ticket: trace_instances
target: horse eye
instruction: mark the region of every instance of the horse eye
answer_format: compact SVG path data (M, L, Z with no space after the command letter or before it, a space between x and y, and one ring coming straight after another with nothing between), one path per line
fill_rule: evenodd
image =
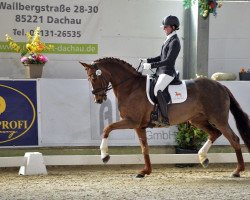
M95 82L97 80L97 76L94 74L92 75L91 76L91 80Z

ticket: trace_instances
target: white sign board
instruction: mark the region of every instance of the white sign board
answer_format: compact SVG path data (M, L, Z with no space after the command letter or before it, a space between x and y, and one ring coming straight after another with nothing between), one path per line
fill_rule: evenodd
M166 37L164 32L160 26L164 17L171 14L179 17L181 23L181 27L178 33L180 40L183 36L183 9L182 1L154 0L135 0L131 1L119 0L46 0L40 1L36 0L32 1L24 0L6 0L0 2L0 53L0 73L2 77L23 78L24 74L20 60L20 56L16 53L10 53L10 49L5 40L5 34L9 34L16 42L26 42L25 32L32 32L37 26L41 28L42 41L48 43L52 43L55 47L54 51L47 55L49 59L44 68L43 78L71 78L80 79L86 76L78 62L80 60L91 63L94 60L104 57L116 57L124 60L137 67L139 62L139 58L146 58L160 55L161 46ZM176 68L182 72L182 59L183 55L181 51L176 64Z
M41 120L40 145L43 146L99 146L101 141L103 128L109 124L120 120L119 112L117 106L117 102L112 90L108 94L108 100L100 104L94 103L93 96L90 91L88 81L86 80L71 80L49 79L41 79L39 92L41 108L41 114L38 118ZM150 145L175 145L175 135L177 130L175 126L167 128L146 129L148 141ZM250 113L250 108L248 105L250 101L250 98L246 91L250 90L250 82L238 81L221 82L230 89L244 111L249 115ZM109 138L109 144L113 146L135 146L139 145L138 137L133 129L125 129L121 130L115 130L110 133ZM230 113L229 123L236 134L239 135L235 123L234 119ZM216 140L215 144L220 145L230 144L222 135L220 138Z

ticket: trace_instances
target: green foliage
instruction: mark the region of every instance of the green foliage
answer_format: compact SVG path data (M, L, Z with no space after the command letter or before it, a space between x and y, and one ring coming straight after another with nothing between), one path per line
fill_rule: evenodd
M183 0L183 5L185 9L187 9L191 8L192 5L196 3L194 2L197 0Z
M176 135L176 142L178 147L186 149L194 149L198 150L207 139L207 134L203 131L193 126L189 123L183 123L178 125L178 131Z
M198 1L199 9L199 13L204 19L208 18L209 14L212 13L215 17L217 14L217 8L219 8L223 5L220 3L222 2L218 3L218 0L183 0L183 5L185 9L189 9L190 8Z

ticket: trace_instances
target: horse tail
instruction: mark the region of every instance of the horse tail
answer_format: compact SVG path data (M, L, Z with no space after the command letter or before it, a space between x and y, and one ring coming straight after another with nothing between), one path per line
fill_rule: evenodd
M230 110L233 115L235 119L237 128L244 142L247 147L249 152L250 152L250 121L247 113L244 112L239 104L229 89L225 87L229 95L230 99Z

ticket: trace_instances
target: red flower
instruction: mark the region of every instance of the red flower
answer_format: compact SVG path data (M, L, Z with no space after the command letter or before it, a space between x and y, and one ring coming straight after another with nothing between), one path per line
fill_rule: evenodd
M210 3L210 8L213 9L214 9L215 5L215 4L212 0Z

